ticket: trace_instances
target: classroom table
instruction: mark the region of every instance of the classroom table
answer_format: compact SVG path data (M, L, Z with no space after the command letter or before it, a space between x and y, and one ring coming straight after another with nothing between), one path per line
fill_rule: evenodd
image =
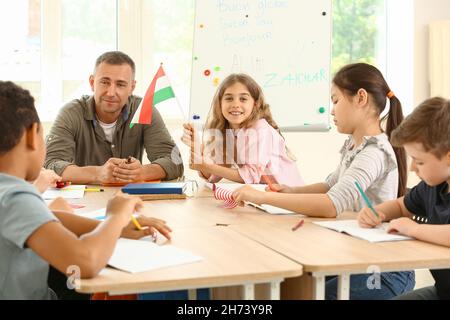
M291 216L280 219L275 223L269 219L260 219L257 224L254 217L247 215L248 222L230 225L229 227L297 262L302 264L304 274L310 274L313 278L312 299L325 299L325 276L338 275L338 299L349 299L350 275L355 274L379 272L400 271L426 268L431 269L450 268L450 248L421 241L413 240L373 243L315 225L311 222L319 219L302 218L306 221L296 232L291 229L300 218ZM302 294L299 287L297 296Z
M304 278L311 274L313 284L297 279L289 279L283 284L289 287L286 298L295 298L304 297L316 299L325 299L325 277L334 275L338 276L338 299L349 299L350 287L350 274L398 271L418 269L437 269L450 268L450 248L417 240L413 240L373 243L315 225L312 221L322 221L331 219L311 218L300 215L271 215L249 206L239 209L239 217L229 224L230 228L286 256L303 265ZM353 212L345 212L337 219L355 219L357 214ZM212 191L203 186L199 191L202 197L213 196ZM304 226L293 232L292 227L301 219L305 220Z
M208 218L207 207L217 210L211 217L229 214L219 207L216 208L210 199L191 199L185 200L146 201L142 213L165 219L173 229L171 244L203 257L203 261L159 269L147 272L132 274L106 267L98 276L91 279L80 279L76 284L80 286L76 290L83 293L106 292L113 294L122 294L165 291L183 289L206 288L241 285L243 290L242 294L244 299L253 299L255 295L254 285L266 283L270 285L267 294L270 299L280 299L280 283L287 277L299 277L302 273L302 266L295 262L256 242L221 224L212 223L216 218ZM74 202L87 204L85 208L80 209L76 212L82 215L90 210L95 210L104 207L107 200L116 190L106 187L105 192L97 193L86 193L85 197Z
M174 228L174 235L183 234L184 229L197 227L201 229L210 230L219 227L223 230L230 229L234 231L231 235L254 242L303 266L303 273L312 277L312 285L300 280L305 277L290 278L285 282L292 294L288 293L285 298L306 297L316 299L325 299L325 276L338 275L338 299L348 299L350 275L361 273L371 273L375 269L381 271L397 271L426 268L433 269L450 268L450 248L414 240L393 242L371 243L312 224L312 221L325 219L309 218L298 215L271 215L249 206L226 209L220 207L221 202L213 198L211 190L201 187L196 196L184 200L146 201L144 213L166 220L170 226ZM296 231L291 230L301 217L306 220L304 225ZM90 197L97 206L99 204L98 195L87 194L84 200L88 202ZM354 213L344 213L343 218L355 217ZM186 234L186 240L190 239Z

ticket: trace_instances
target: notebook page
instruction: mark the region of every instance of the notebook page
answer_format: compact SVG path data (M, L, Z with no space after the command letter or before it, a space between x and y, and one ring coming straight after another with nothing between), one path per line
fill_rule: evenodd
M352 236L366 240L370 242L396 241L413 239L413 238L398 234L389 234L386 230L389 223L383 223L382 226L375 228L363 228L359 226L357 220L337 220L333 221L312 222L321 226L341 232L345 232Z

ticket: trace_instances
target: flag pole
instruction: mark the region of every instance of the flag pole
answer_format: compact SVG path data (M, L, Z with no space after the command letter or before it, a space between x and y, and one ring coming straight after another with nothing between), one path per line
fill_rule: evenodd
M185 122L189 122L189 118L188 120L183 110L176 94L174 94L175 98L177 102L177 105L179 109L180 110L182 115ZM173 85L172 87L171 82L169 76L168 77L166 73L167 82L168 81L171 88L173 88ZM161 69L163 66L163 62L161 62L160 65ZM165 71L164 72L165 74Z

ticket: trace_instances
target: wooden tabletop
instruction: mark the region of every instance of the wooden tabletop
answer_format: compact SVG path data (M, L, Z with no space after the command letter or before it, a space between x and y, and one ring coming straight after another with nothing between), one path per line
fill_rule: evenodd
M82 292L99 291L107 288L138 288L144 291L150 288L170 290L181 285L191 285L195 280L206 286L223 285L250 279L261 279L283 274L287 277L301 273L298 263L303 265L303 272L330 274L367 272L368 267L376 266L382 271L393 271L426 268L437 269L450 267L450 248L414 240L392 242L372 243L312 224L313 220L325 220L308 218L297 215L271 215L249 206L241 207L230 210L220 207L222 202L213 198L211 190L200 187L195 197L184 200L162 200L145 202L145 208L142 213L163 219L173 228L174 244L192 251L206 259L200 263L153 271L137 276L110 269L106 269L102 274L94 279L82 281ZM104 193L88 193L79 202L89 205L78 212L104 207L117 188L106 188ZM305 219L304 225L296 231L290 230L301 218ZM345 213L342 217L354 219L355 213ZM285 266L280 269L278 263Z
M302 274L302 266L226 227L199 227L189 228L178 228L173 234L173 238L170 243L202 257L203 261L178 266L170 267L134 274L124 272L110 268L106 268L96 277L92 279L84 279L78 282L81 287L77 290L84 293L101 292L107 292L119 294L172 290L184 288L196 288L269 282L275 279L281 280L287 277L295 277Z
M299 217L290 217L276 222L260 221L256 224L250 218L248 222L229 226L230 228L302 264L305 272L349 272L353 273L366 272L369 266L377 266L382 271L409 270L411 269L430 268L434 269L450 267L450 248L414 240L373 243L315 225L311 222L318 219L306 219L302 227L295 231L290 230Z

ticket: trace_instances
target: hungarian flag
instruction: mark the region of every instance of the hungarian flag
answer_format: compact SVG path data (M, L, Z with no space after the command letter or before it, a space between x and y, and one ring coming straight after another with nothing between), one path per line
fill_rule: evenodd
M144 97L141 101L139 106L135 113L133 118L130 124L130 128L132 128L134 124L151 124L152 118L152 111L153 107L162 102L175 97L173 90L165 73L161 65L158 70L146 92Z

